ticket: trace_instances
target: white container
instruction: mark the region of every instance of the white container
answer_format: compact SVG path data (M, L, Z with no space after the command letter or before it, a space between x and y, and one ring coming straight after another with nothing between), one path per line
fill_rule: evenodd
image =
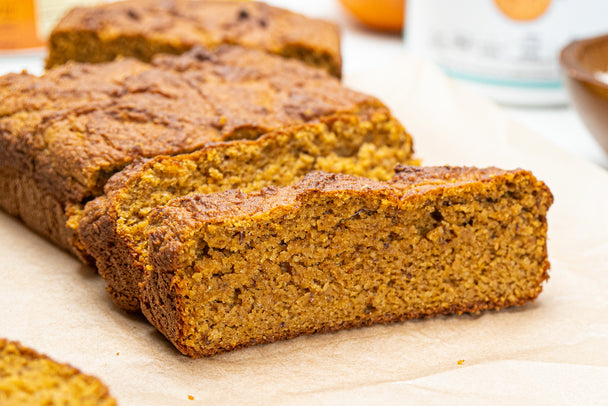
M405 34L406 46L413 51L425 55L436 62L452 77L464 80L474 85L498 102L515 105L559 105L567 103L567 96L560 77L558 57L560 49L573 39L608 32L608 0L407 0L406 27Z

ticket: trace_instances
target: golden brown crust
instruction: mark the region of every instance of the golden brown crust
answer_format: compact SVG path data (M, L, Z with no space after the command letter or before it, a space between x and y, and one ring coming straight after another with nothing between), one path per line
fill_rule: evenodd
M251 217L258 213L270 211L275 207L291 207L296 208L301 200L314 193L328 194L337 193L349 193L366 195L379 194L398 201L407 199L416 194L423 194L439 187L451 187L478 182L488 182L498 175L515 174L515 171L507 171L496 168L452 167L448 166L432 167L401 166L397 170L395 177L388 182L381 182L366 178L320 172L312 172L290 187L282 188L269 187L255 193L243 193L238 190L230 190L220 194L201 194L193 193L181 198L177 198L165 206L155 208L150 215L151 224L157 223L161 217L164 224L175 225L175 229L189 233L189 230L184 230L185 226L200 227L201 222L220 223L243 217ZM178 266L177 257L167 261Z
M30 228L50 241L80 258L82 262L93 265L94 261L86 252L84 248L80 243L74 229L66 226L71 215L80 210L80 205L73 205L58 201L56 197L39 187L36 181L29 176L11 167L5 166L0 168L0 207L8 213L20 219Z
M67 65L58 67L40 78L25 74L12 74L1 78L0 91L4 104L0 127L0 145L8 151L19 151L13 159L18 169L33 165L34 177L47 182L45 186L62 199L77 201L100 193L109 176L138 157L180 153L194 150L210 142L229 139L250 138L282 126L315 121L323 116L340 111L353 111L369 105L382 106L377 100L342 87L338 81L314 69L264 53L225 46L211 52L195 49L179 57L158 56L151 66L129 60L97 65Z
M546 212L553 199L548 187L524 170L505 171L495 168L484 169L439 167L433 168L401 167L393 180L387 183L335 174L313 173L291 187L266 189L248 195L235 190L213 195L192 194L155 209L150 216L150 261L152 265L141 286L143 314L183 353L194 357L207 356L248 346L309 334L451 313L475 312L523 304L536 298L542 289L541 285L548 277L548 264L546 246ZM402 208L430 219L431 228L424 228L422 244L412 252L422 251L435 241L441 246L461 233L463 241L469 241L473 222L491 220L498 228L489 230L482 226L479 232L484 244L489 244L487 251L475 252L489 264L483 265L480 274L470 275L471 270L464 269L443 275L445 285L440 292L434 292L423 282L415 293L423 297L429 293L449 296L443 289L460 289L449 281L461 281L464 293L473 299L451 299L445 302L422 301L426 308L407 307L407 296L402 310L376 314L364 311L356 320L327 320L295 329L262 330L259 334L226 343L212 334L197 345L192 332L204 327L208 321L195 319L196 310L208 306L203 303L188 304L196 289L184 286L195 286L205 272L214 272L213 278L221 278L220 270L206 271L202 264L213 267L211 248L205 235L219 229L218 255L226 260L248 247L257 230L293 215L313 201L323 201L323 195L336 202L358 199L374 201L390 213L393 208ZM493 233L512 233L505 252L485 239L486 232L499 239ZM495 204L507 212L474 213L466 205L474 202L475 196L489 209ZM235 275L228 274L216 296L220 307L224 289L229 299L231 286L226 281L245 271L234 269ZM486 286L497 284L499 295L476 294ZM449 210L460 215L452 229L442 215L452 216ZM386 285L372 285L373 293L392 289ZM258 252L257 264L273 262ZM408 287L411 276L408 271L400 277ZM453 265L432 260L437 269ZM500 280L502 273L516 279L506 283ZM227 306L231 314L243 298ZM262 270L256 285L266 286ZM366 210L360 210L346 217L350 221ZM517 223L509 218L519 212L522 217ZM318 300L324 300L326 289L319 291ZM499 279L484 280L486 272ZM236 237L221 234L224 226L228 234L236 232ZM523 250L521 258L514 253L517 248ZM523 286L510 287L521 279ZM455 235L443 235L444 228ZM277 252L289 252L289 245ZM282 230L283 225L278 225L271 230ZM329 304L339 298L325 299ZM511 242L512 253L508 255L508 246ZM506 255L514 264L507 265ZM246 293L239 288L235 295ZM438 204L446 213L438 212ZM213 340L223 343L214 345ZM356 241L347 244L360 244Z
M111 396L107 387L95 377L85 374L68 364L58 363L47 356L39 353L32 349L23 346L18 342L0 338L0 403L8 405L26 404L49 404L57 402L66 405L84 405L115 406L116 402Z
M157 56L151 66L129 58L103 64L68 64L54 68L40 78L25 73L0 76L0 97L3 101L0 111L0 166L9 167L34 181L36 193L47 194L65 208L85 203L88 199L102 194L103 186L110 176L138 158L189 152L215 141L257 137L269 131L297 124L318 122L321 118L340 112L364 116L368 110L386 109L377 99L343 88L338 80L317 69L313 69L299 63L258 51L223 45L212 51L195 48L180 56ZM65 247L65 238L56 242ZM74 251L80 251L80 247L70 247Z
M335 76L340 76L341 64L339 31L336 25L317 19L308 18L298 14L257 2L170 0L159 2L153 2L142 0L131 0L80 8L72 9L58 24L50 35L50 53L47 63L48 67L74 60L80 62L97 62L110 61L119 55L136 57L148 62L155 53L182 53L197 45L212 48L222 44L233 44L284 56L300 59L309 64L324 69Z
M34 180L9 166L0 167L0 206L8 213L16 217L21 218L24 223L41 235L65 248L69 248L69 234L65 226L67 219L64 206L52 196L41 191L36 186Z

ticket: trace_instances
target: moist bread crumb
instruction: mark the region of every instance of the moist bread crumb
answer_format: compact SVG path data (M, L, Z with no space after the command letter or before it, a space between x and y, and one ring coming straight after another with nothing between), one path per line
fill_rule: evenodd
M376 110L369 115L351 116L337 116L315 125L310 124L269 133L254 141L235 141L211 145L191 154L156 158L135 163L113 177L106 185L104 195L88 203L78 227L79 239L89 254L95 258L98 271L107 283L107 289L116 304L127 311L139 311L139 287L147 262L147 214L155 207L166 203L173 199L193 192L213 193L237 188L244 192L259 190L267 186L283 186L292 183L311 171L320 170L365 176L380 180L389 180L394 174L394 166L399 163L411 163L411 142L396 121L386 111Z
M46 63L49 68L71 60L79 62L99 62L112 61L118 56L135 57L148 63L156 53L180 54L197 45L212 49L222 44L232 44L299 60L309 65L320 68L337 77L341 75L340 35L338 27L333 23L311 18L259 2L180 0L150 1L146 0L129 0L72 9L64 16L51 33L49 41L49 56Z
M106 386L96 378L83 374L78 370L66 364L57 363L49 358L19 344L19 343L0 338L0 404L4 406L42 405L89 406L115 406L116 402L110 395Z
M343 175L314 172L289 187L272 187L248 194L235 190L214 194L190 194L153 210L149 217L149 267L140 286L143 314L183 353L194 357L209 356L243 347L311 334L395 321L521 305L537 298L548 275L546 213L553 199L548 187L525 170L504 171L496 168L402 167L389 183Z
M139 158L188 153L212 143L242 139L255 139L267 133L305 124L319 124L339 118L344 123L342 132L359 131L356 127L371 126L370 119L383 114L398 134L405 159L400 163L408 163L411 156L411 138L383 104L375 98L348 89L328 74L295 61L259 51L224 45L211 50L195 48L181 55L159 55L149 64L129 58L98 64L70 63L53 68L40 77L25 73L0 76L0 189L0 207L21 219L25 224L58 245L80 256L85 263L93 261L80 242L76 230L85 203L102 194L105 183L111 176ZM372 153L367 155L371 165L379 164L382 155L375 156L368 144L361 149Z

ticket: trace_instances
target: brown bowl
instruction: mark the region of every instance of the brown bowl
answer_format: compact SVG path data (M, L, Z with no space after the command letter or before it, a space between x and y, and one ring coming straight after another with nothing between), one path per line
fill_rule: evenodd
M583 122L608 155L608 84L599 80L594 74L601 72L608 72L608 35L607 35L572 42L561 51L560 62L566 74L566 85L571 99Z

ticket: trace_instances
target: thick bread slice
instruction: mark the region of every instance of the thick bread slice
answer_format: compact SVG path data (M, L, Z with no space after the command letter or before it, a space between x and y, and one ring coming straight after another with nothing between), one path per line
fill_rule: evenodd
M478 311L520 305L537 298L548 275L546 213L553 199L548 187L525 170L506 171L494 168L405 167L388 183L342 175L314 172L290 187L265 189L248 195L234 190L217 194L192 194L153 210L149 218L149 258L151 265L141 286L142 310L146 317L183 353L194 357L207 356L243 347L310 334L435 315Z
M4 406L47 405L82 406L116 406L116 402L110 395L107 387L96 378L82 373L70 365L58 363L51 359L17 343L0 338L0 404Z

